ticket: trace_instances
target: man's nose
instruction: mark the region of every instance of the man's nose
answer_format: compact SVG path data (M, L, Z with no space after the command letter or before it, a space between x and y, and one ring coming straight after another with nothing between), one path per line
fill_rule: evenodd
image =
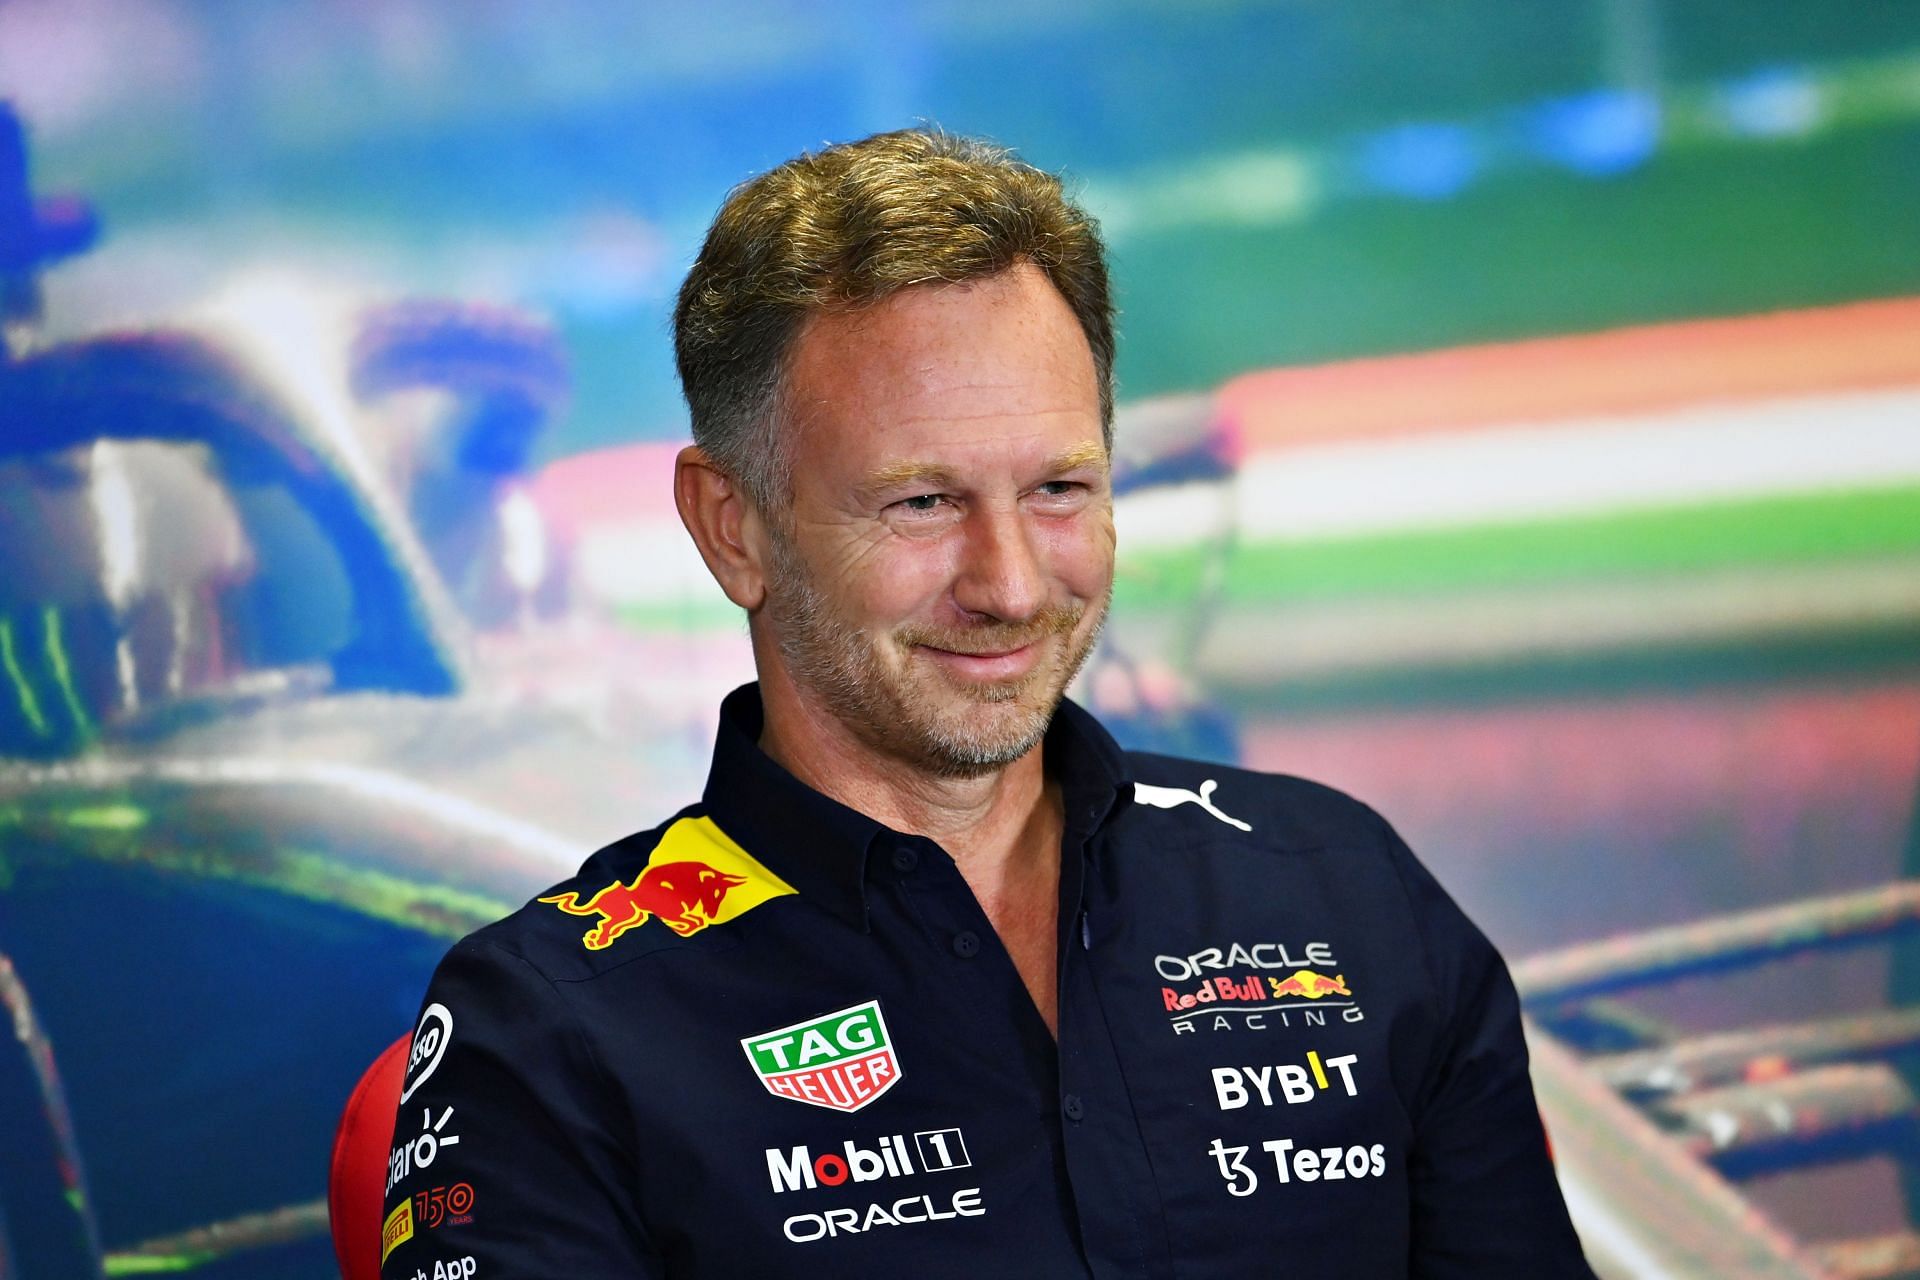
M1039 557L1021 512L1015 509L975 509L964 521L962 559L954 586L954 601L963 611L1004 621L1022 621L1035 615L1046 604L1046 585Z

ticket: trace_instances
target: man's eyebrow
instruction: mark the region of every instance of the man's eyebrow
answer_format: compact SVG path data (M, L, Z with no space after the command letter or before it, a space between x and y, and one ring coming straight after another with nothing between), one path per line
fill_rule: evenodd
M870 472L860 482L861 492L880 493L904 488L951 489L958 483L955 474L950 468L934 463L908 461L884 465ZM1109 466L1107 449L1099 443L1089 442L1072 447L1049 460L1045 469L1049 475L1092 467L1105 473Z
M886 465L869 472L859 484L863 492L876 493L912 486L923 486L936 489L951 488L955 482L954 472L937 464L918 462L901 462Z
M1087 442L1069 449L1054 457L1047 468L1049 472L1056 473L1091 467L1106 472L1110 467L1108 450L1104 445L1096 442Z

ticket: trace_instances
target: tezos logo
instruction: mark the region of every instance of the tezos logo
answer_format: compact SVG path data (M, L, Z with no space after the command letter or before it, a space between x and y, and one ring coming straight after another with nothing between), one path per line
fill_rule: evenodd
M435 1071L445 1054L452 1033L452 1019L450 1011L437 1001L425 1009L412 1041L399 1104L405 1104L412 1095Z
M894 1086L901 1074L877 1000L870 1001L740 1040L754 1069L768 1091L778 1097L845 1112L858 1111Z

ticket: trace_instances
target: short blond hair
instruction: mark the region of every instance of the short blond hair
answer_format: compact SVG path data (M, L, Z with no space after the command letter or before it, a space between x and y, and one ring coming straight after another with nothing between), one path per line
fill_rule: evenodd
M862 308L910 286L981 279L1028 261L1043 272L1072 309L1091 348L1098 380L1104 438L1111 447L1114 327L1105 249L1094 220L1065 194L1060 180L990 143L933 130L911 129L880 134L797 157L735 188L724 202L678 295L674 316L675 355L696 441L765 513L783 513L791 492L778 408L785 359L808 314Z

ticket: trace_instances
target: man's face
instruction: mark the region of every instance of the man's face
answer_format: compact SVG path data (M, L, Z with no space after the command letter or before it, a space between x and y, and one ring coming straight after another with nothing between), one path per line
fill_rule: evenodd
M1113 582L1114 533L1095 366L1087 342L1066 302L1037 269L1024 264L971 285L914 287L860 312L812 316L791 351L784 396L794 464L789 532L775 532L765 620L793 682L871 750L950 777L976 774L1015 760L1038 743L1066 686L1094 644Z

